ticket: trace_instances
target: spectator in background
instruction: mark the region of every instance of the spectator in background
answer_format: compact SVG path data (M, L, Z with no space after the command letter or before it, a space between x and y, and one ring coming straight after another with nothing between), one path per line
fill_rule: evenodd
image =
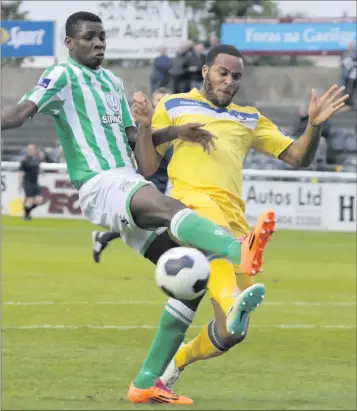
M64 159L63 149L61 145L59 145L54 148L53 148L49 154L49 157L50 161L48 162L59 163L65 163L65 157Z
M300 137L304 133L307 126L309 120L308 111L308 105L304 105L299 108L298 115L298 117L294 125L292 132L292 136L296 137ZM330 121L327 121L322 124L321 134L324 138L328 139L330 133L331 125Z
M192 57L194 53L193 44L192 40L186 40L180 47L173 61L173 65L170 71L172 78L172 91L174 94L181 93L185 93L190 91L191 72L189 71L190 65L192 62Z
M164 87L159 87L161 88L155 89L157 90L153 93L152 100L153 107L156 108L159 103L163 97L167 96L165 95L170 95L171 93L169 89Z
M39 149L38 154L38 156L40 160L40 162L46 163L50 163L52 162L51 159L49 152L45 149Z
M207 54L211 49L220 44L220 40L218 36L214 33L210 35L209 42L209 46L206 51Z
M153 64L153 70L150 79L151 93L154 94L155 90L161 87L168 87L170 83L170 75L169 73L172 66L172 59L167 56L167 50L164 46L161 51L161 55L155 58Z
M192 56L190 65L191 69L190 89L195 88L201 88L203 83L202 71L202 67L205 63L206 56L205 53L205 46L203 43L199 43L194 46L194 52Z
M346 86L346 91L350 96L346 104L348 106L353 108L357 107L356 95L357 71L357 54L355 44L352 40L348 46L348 50L341 55L340 68L341 66L341 75L342 85Z
M31 211L43 202L43 198L41 195L41 189L38 183L38 177L40 173L40 163L41 161L35 144L29 144L27 148L27 152L20 164L19 171L19 194L23 190L25 195L24 202L24 220L32 220Z

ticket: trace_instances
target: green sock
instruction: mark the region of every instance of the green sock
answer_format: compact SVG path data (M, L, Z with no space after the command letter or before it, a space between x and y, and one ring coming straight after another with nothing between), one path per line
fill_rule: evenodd
M134 381L135 387L142 389L150 387L154 385L157 378L161 376L179 348L184 339L186 331L193 319L195 312L191 310L181 302L170 298L161 317L159 328L152 343L150 350L139 373Z
M227 257L231 259L233 263L240 264L241 260L241 243L232 235L214 223L207 219L199 216L190 209L184 209L177 213L172 220L170 228L173 235L178 238L181 242L194 247L217 254L217 255Z

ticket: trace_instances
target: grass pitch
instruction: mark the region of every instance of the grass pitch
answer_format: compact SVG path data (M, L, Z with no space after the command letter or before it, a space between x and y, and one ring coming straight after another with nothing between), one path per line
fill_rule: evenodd
M126 401L128 385L139 369L148 349L166 299L155 285L152 265L116 239L104 253L102 262L96 266L91 258L91 232L95 227L83 221L37 220L25 222L18 218L2 217L2 410L92 410L171 409L165 406L133 406ZM356 238L354 234L312 233L279 231L268 246L265 261L265 273L257 279L267 285L267 296L262 306L253 314L248 337L244 342L221 357L194 364L186 369L176 387L178 392L193 397L195 404L186 410L351 410L356 409ZM199 331L199 326L211 319L210 302L205 300L187 336L193 338Z

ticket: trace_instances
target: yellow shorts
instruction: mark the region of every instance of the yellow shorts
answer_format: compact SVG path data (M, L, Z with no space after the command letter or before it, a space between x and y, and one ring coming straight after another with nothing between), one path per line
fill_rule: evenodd
M181 191L173 190L171 194L172 197L178 199L188 207L193 210L199 215L208 219L231 232L237 238L244 236L249 232L247 223L245 227L237 221L228 220L224 212L211 197L203 193L190 191ZM239 265L235 265L236 279L237 285L241 291L251 286L254 282L253 277L247 275L242 272Z

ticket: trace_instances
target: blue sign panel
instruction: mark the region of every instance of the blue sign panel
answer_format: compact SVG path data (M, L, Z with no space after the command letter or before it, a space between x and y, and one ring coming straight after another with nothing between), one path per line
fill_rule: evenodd
M48 56L54 56L54 22L48 21L9 21L11 20L1 22L1 51L2 57L17 57L21 58L25 57Z
M222 43L231 44L237 47L240 51L261 52L334 52L345 51L349 42L356 41L356 36L357 24L352 22L320 23L312 22L310 23L229 23L221 25L221 39Z

